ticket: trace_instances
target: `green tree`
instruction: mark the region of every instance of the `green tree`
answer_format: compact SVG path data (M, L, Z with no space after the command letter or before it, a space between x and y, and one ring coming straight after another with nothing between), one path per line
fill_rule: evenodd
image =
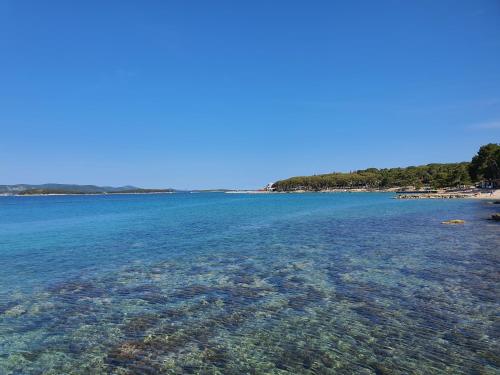
M474 156L470 164L469 168L469 172L471 177L474 181L499 179L500 177L500 144L491 143L480 147L480 148L476 156Z

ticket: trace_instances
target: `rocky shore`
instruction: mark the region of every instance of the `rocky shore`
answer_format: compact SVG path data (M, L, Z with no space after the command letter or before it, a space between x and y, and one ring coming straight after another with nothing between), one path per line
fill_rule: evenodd
M458 199L473 198L474 196L470 194L447 194L431 193L429 194L400 194L396 195L395 199Z
M428 193L398 193L395 197L395 199L477 199L496 200L500 200L500 190L468 189L469 190L455 191L448 191L444 190L436 192Z

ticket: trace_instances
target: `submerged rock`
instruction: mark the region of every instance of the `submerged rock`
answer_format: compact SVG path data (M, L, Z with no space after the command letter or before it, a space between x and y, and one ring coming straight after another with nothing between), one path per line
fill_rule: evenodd
M491 215L491 219L495 221L500 221L500 213L496 213Z
M453 219L451 220L443 221L442 224L449 224L454 225L461 224L465 224L465 221L460 219Z
M26 313L27 311L23 306L19 305L17 305L7 310L4 314L9 317L17 317L22 315Z
M225 349L220 347L211 347L213 348L207 347L202 353L202 357L204 362L210 363L216 366L217 367L224 367L228 361L228 356Z

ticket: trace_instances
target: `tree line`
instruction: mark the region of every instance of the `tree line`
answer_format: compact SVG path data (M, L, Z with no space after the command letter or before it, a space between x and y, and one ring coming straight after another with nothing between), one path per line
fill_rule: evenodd
M337 172L319 175L294 177L278 181L273 184L273 188L278 191L289 191L300 190L315 191L333 189L369 188L378 189L411 186L418 188L427 187L435 188L454 187L468 185L481 181L494 181L500 179L500 144L491 143L481 147L478 152L470 162L452 163L436 163L419 166L412 166L404 168L386 168L382 169L372 168L346 173Z

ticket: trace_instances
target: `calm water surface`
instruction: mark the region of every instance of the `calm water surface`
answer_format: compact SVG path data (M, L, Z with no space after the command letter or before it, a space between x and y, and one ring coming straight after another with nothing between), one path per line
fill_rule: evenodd
M204 193L200 194L35 197L0 197L0 374L436 374L500 374L500 332L499 307L500 255L500 225L485 219L499 207L485 202L460 200L397 201L389 194L342 194L252 195ZM440 221L457 218L468 221L464 226L443 226Z

